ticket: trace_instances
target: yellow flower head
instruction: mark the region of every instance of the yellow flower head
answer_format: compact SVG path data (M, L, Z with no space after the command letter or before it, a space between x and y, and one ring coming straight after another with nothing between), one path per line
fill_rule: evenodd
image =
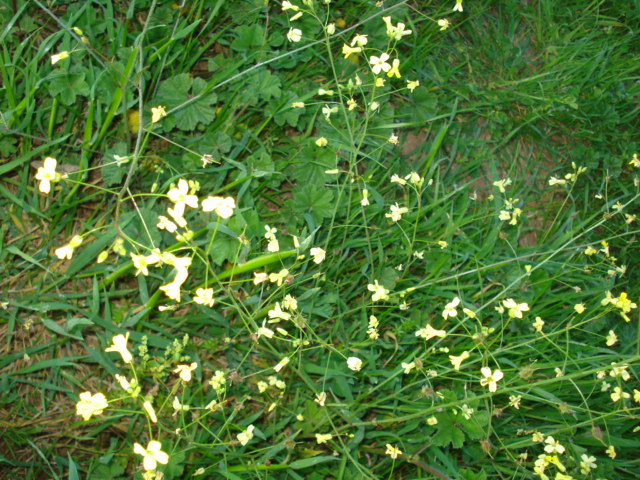
M124 363L132 363L133 358L127 347L127 343L129 336L129 332L127 332L126 335L119 334L114 336L112 339L112 344L104 350L107 352L116 352L120 354Z
M143 466L146 471L152 471L156 469L158 463L165 465L168 463L169 458L168 454L161 450L162 446L160 442L153 440L151 440L146 448L142 447L143 446L135 442L133 450L136 454L143 456Z
M156 106L158 107L153 107L151 108L152 116L152 123L156 123L161 120L161 119L167 115L167 113L164 106Z
M194 362L189 365L182 364L177 366L173 371L173 373L178 373L181 379L185 382L189 382L192 377L191 372L197 368L197 364L198 363Z
M46 157L43 162L43 166L38 169L35 176L36 180L40 180L39 187L39 191L46 194L50 193L51 187L51 183L57 183L63 176L56 171L57 161L54 157Z
M94 415L100 415L108 405L106 398L101 392L93 395L89 392L84 392L79 395L80 399L76 405L76 414L82 417L85 421L90 419Z

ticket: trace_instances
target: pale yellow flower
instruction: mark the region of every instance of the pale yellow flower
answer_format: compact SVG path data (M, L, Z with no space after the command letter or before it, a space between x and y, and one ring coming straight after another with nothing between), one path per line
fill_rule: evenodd
M300 41L302 37L302 33L300 29L294 28L290 28L286 36L289 41L294 43Z
M156 468L158 463L164 465L168 464L169 458L167 453L161 450L162 446L160 442L155 440L151 440L146 448L142 447L139 443L134 443L133 451L137 454L143 456L143 466L146 471L154 471Z
M317 443L319 444L323 444L331 440L332 438L332 434L315 434Z
M58 53L51 56L51 64L54 65L60 61L65 59L69 57L69 52L67 51L62 51Z
M396 78L401 78L401 75L399 71L400 62L397 58L392 61L392 65L390 70L387 72L387 76L390 77L396 76Z
M198 288L196 291L196 295L193 299L195 303L211 307L214 305L214 298L213 296L214 292L213 288Z
M455 317L457 316L457 312L456 308L460 303L460 299L456 296L452 301L446 304L444 309L442 313L442 315L445 320L450 317Z
M425 340L429 340L435 337L444 338L447 334L445 330L438 330L433 327L429 324L415 332L415 335L424 339Z
M132 355L127 348L127 344L130 332L127 332L126 335L119 334L112 337L112 344L104 350L107 352L116 352L120 354L124 363L131 363L133 359Z
M46 194L50 193L51 187L51 183L57 183L63 176L56 171L57 161L54 157L46 157L43 162L43 166L38 169L35 176L36 180L40 180L39 187L39 191Z
M395 204L390 206L390 211L384 215L386 218L390 218L393 223L397 222L401 219L403 214L405 214L409 212L408 208L404 207L400 207L396 202Z
M241 445L244 446L253 438L254 425L249 425L246 430L242 432L237 435L237 438Z
M451 355L449 355L449 359L452 364L454 368L454 370L459 370L461 366L462 362L463 362L470 357L470 355L468 351L464 351L461 355L457 356Z
M182 381L187 382L191 380L192 376L192 372L197 368L197 362L193 362L189 365L183 364L177 365L173 372L178 374Z
M86 421L90 419L94 415L100 415L107 408L108 404L104 395L100 393L93 395L89 392L84 392L79 395L80 400L76 403L76 414L82 417Z
M447 19L439 19L437 22L437 24L441 27L440 30L443 31L450 27L450 21Z
M504 376L503 372L497 369L492 372L489 367L482 367L481 370L483 377L480 381L481 386L487 386L490 392L495 392L497 389L497 382L501 380Z
M234 198L230 197L226 197L210 196L203 200L201 203L202 210L205 212L209 212L214 211L220 217L225 219L229 218L233 215L236 205Z
M362 48L358 46L359 47L352 47L346 44L344 44L342 50L342 55L343 53L345 59L347 59L350 55L362 52Z
M523 318L522 312L525 312L529 310L529 307L527 303L516 303L514 299L508 298L510 299L503 300L502 303L503 307L507 309L509 317L514 318Z
M360 371L363 365L363 364L362 360L356 357L349 357L347 360L347 364L348 368L354 371Z
M317 264L319 264L323 262L326 256L326 252L322 248L316 247L314 247L310 249L310 253L313 258L313 262Z
M324 137L319 137L315 142L315 144L319 147L326 147L328 143L328 140Z
M376 302L380 300L388 300L389 296L388 297L389 292L386 288L378 283L378 280L374 280L374 284L370 284L366 287L369 291L373 292L372 297L372 301Z
M463 12L463 8L462 4L463 0L456 0L456 3L453 9L453 11Z
M164 106L156 106L158 107L153 107L151 108L152 116L152 123L156 123L161 120L161 119L167 115L167 113Z
M411 92L413 92L415 88L417 88L420 84L419 80L411 81L412 80L407 80L407 89Z
M395 460L400 455L402 455L402 451L398 448L393 446L390 444L386 444L386 449L385 454L390 456L391 458Z
M61 247L55 250L55 255L60 259L71 259L74 251L77 247L81 245L83 240L82 236L75 235L68 244Z
M391 69L391 65L386 61L390 58L387 53L383 52L380 57L376 56L370 56L369 63L371 64L371 68L374 74L378 75L383 70L386 74Z

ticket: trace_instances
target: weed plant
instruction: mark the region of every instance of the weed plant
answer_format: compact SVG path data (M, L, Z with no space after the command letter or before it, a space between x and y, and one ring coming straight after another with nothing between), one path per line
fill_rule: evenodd
M640 5L602 1L394 1L246 0L43 2L7 2L2 6L0 151L2 350L0 361L2 478L137 479L488 479L636 479L640 474L638 439L640 406L637 253L639 177L638 129Z

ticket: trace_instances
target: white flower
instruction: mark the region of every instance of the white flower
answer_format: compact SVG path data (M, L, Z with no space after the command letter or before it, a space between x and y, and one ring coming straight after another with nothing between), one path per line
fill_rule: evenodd
M249 425L246 430L238 434L237 437L238 440L241 445L244 446L253 438L254 425Z
M294 28L290 28L290 29L287 34L287 39L291 42L298 42L300 41L302 37L302 33L300 29Z
M386 61L390 58L387 53L383 52L379 57L375 56L371 56L369 62L371 64L373 73L377 75L382 71L387 72L391 69L391 65Z
M161 450L162 446L160 442L153 440L151 440L146 448L143 447L139 444L135 442L133 450L136 454L143 456L143 466L146 471L152 471L156 469L158 463L165 465L168 463L169 458L168 454Z
M316 247L314 247L310 249L310 253L313 257L313 262L317 264L319 264L323 262L327 253L322 248Z
M354 371L360 371L362 367L363 364L362 360L356 357L349 357L347 360L347 364L348 368Z

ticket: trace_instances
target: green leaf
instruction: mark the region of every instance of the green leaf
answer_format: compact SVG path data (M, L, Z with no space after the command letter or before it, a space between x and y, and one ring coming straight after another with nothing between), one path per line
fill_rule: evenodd
M281 79L267 70L262 70L251 76L250 83L250 90L246 94L250 96L253 92L257 100L260 99L267 101L273 98L276 99L280 98L281 94ZM250 103L254 103L256 102L246 99Z
M274 171L274 164L272 159L270 155L266 152L262 151L259 155L255 156L251 156L247 159L248 169L252 176L258 178L272 175Z
M49 84L49 94L54 97L59 97L61 102L65 105L72 105L75 101L77 96L88 96L91 90L85 80L85 72L68 73L59 73L52 78Z
M321 149L314 145L305 148L301 151L292 167L292 177L297 180L299 184L314 184L319 188L330 180L333 176L325 173L326 170L336 169L336 156L334 152L328 149Z
M327 218L333 215L334 208L333 203L334 195L332 191L327 188L319 187L315 185L306 185L294 190L293 210L300 215L307 213L311 214L316 222L320 222L323 218Z
M218 99L215 93L205 93L207 86L207 82L200 78L193 79L189 74L183 73L170 78L160 83L155 104L165 106L167 111L177 109L161 121L162 127L167 130L176 127L184 131L192 131L199 125L209 125L215 117L215 110L214 105Z
M333 456L318 456L320 457L315 457L298 460L291 463L290 467L297 470L298 469L308 468L319 464L328 462L333 461L338 461L340 458Z
M234 41L230 44L232 49L242 53L246 53L252 51L257 51L262 46L264 37L264 30L260 24L254 24L249 26L243 25L237 29L238 35Z
M127 154L127 145L123 142L118 142L111 148L107 150L103 160L105 164L101 166L101 171L104 182L109 187L120 184L129 167L127 163L117 164L114 155L117 155L124 158Z

